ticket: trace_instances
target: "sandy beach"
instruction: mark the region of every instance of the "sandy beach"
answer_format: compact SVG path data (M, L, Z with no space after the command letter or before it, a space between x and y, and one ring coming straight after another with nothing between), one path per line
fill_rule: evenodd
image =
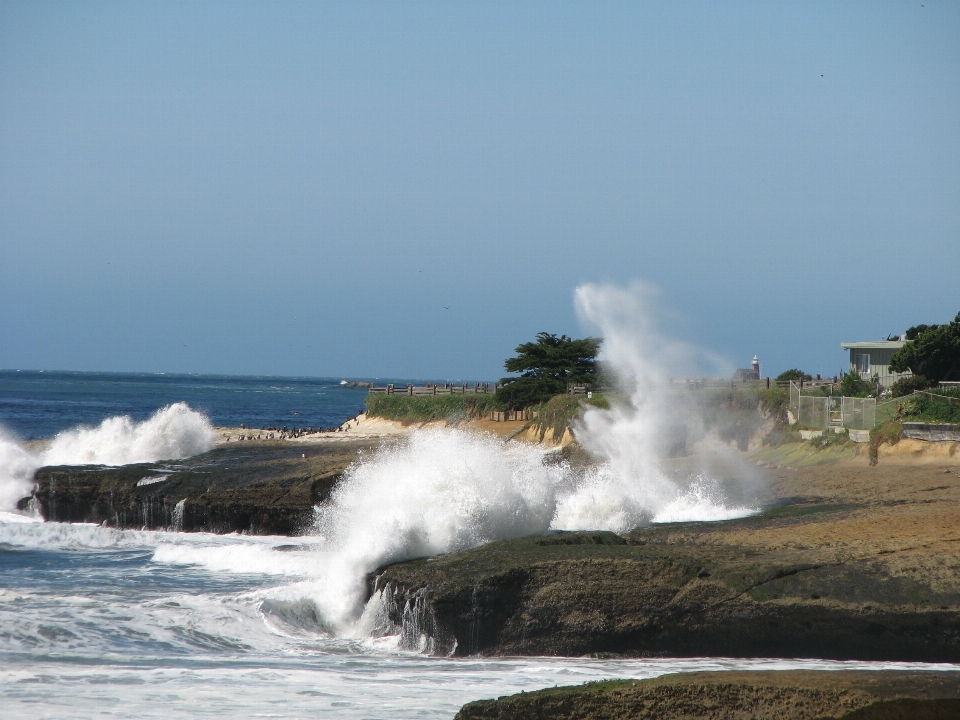
M345 421L334 431L317 431L282 437L280 432L259 429L217 427L218 444L233 442L257 441L286 441L300 443L321 443L348 440L386 438L406 435L418 429L453 427L488 433L502 437L512 437L526 425L526 421L495 421L485 418L465 420L458 422L438 421L406 425L400 422L361 413L355 417Z

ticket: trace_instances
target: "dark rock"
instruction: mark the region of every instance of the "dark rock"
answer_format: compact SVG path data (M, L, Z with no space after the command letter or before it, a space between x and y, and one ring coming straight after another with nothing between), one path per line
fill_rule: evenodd
M325 500L361 449L372 447L370 441L346 441L342 442L295 445L280 442L248 443L219 446L210 452L184 460L113 467L95 466L44 467L37 471L35 496L20 501L23 510L32 500L46 520L65 522L91 522L119 528L169 529L206 532L296 535L312 523L314 505Z
M420 592L443 634L456 638L456 655L579 655L597 653L636 656L808 657L873 660L960 661L960 580L949 566L925 579L899 572L888 554L840 559L789 546L791 534L828 521L835 525L856 511L835 506L775 508L764 516L722 523L692 523L658 526L637 530L619 538L611 533L574 533L501 541L468 551L388 566L377 578L377 588L388 587L406 597ZM736 543L745 533L771 529L784 541L770 548L743 548Z
M765 672L716 672L669 675L649 680L625 680L590 683L581 686L557 688L468 703L456 716L457 720L625 720L691 720L697 718L804 720L953 720L960 716L960 674L952 672L769 671Z

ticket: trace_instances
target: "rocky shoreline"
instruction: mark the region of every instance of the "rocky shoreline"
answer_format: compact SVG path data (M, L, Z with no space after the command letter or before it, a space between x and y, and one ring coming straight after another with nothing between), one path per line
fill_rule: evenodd
M669 675L650 680L602 682L573 687L557 688L469 703L456 715L456 720L539 720L565 718L584 720L691 720L695 718L730 720L952 720L960 716L960 674L949 672L774 671L770 672L712 672Z
M45 520L64 522L92 522L115 528L285 535L302 534L312 522L315 505L324 501L360 452L374 448L378 441L370 438L343 438L334 442L305 444L282 441L251 441L222 444L207 453L179 461L135 464L118 467L90 466L44 467L37 471L35 495L20 501L21 511L32 505Z
M563 655L795 657L877 660L960 661L960 480L954 466L906 464L871 467L864 462L770 471L768 508L757 516L724 522L664 524L641 528L620 536L610 533L565 533L497 542L462 552L384 567L370 582L377 592L389 591L399 610L415 601L444 639L440 645L459 655Z
M430 648L434 654L464 656L552 655L811 658L942 662L960 661L960 457L930 443L882 455L879 467L857 457L794 468L777 466L765 455L763 511L754 516L730 521L652 525L619 535L607 532L560 533L495 542L466 551L389 565L369 576L370 593L382 593L386 614L411 647ZM99 523L110 527L295 535L310 527L316 504L324 502L356 458L404 429L368 420L325 439L225 441L210 452L182 461L108 467L45 467L38 470L35 496L23 499L47 520ZM471 704L460 713L462 718L583 717L695 717L677 710L734 692L739 697L806 697L802 683L787 691L771 679L758 691L758 673L717 690L714 673L709 683L696 677L628 687L618 685ZM933 703L910 705L906 716L883 694L842 714L809 715L783 705L777 718L810 717L953 717L956 706ZM574 443L558 458L575 464L590 462ZM736 714L750 703L729 704L716 717L774 717ZM693 458L677 458L671 472L691 472ZM558 701L586 711L563 715ZM654 715L641 708L662 708Z

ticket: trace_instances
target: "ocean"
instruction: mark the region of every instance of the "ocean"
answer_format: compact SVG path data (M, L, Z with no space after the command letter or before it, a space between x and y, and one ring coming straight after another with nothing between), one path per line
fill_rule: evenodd
M642 660L575 658L446 658L400 650L396 635L375 631L376 596L364 605L361 584L368 571L400 556L442 552L496 537L543 532L562 515L574 530L590 506L576 493L566 500L568 512L554 495L559 470L542 467L534 449L504 447L452 431L416 436L408 449L386 451L358 469L348 490L308 535L299 538L117 530L93 525L48 523L7 506L0 509L0 706L3 718L163 717L450 718L468 700L613 677L646 678L669 672L734 669L959 668L955 665L701 658ZM39 462L21 443L62 433L61 454L107 445L114 456L137 458L136 452L201 451L212 424L327 428L360 411L366 390L340 385L340 379L265 378L3 371L0 376L0 485ZM510 501L501 508L480 508L494 486ZM411 549L397 540L408 536L431 539ZM518 519L516 506L533 508ZM741 510L721 507L731 517Z
M109 417L126 416L140 422L164 406L181 401L206 415L215 426L238 427L242 424L251 427L284 426L301 428L334 427L363 410L367 389L341 384L342 378L275 377L129 373L103 373L0 370L0 425L24 440L48 438L63 430L83 424L96 424ZM377 382L405 382L392 380Z

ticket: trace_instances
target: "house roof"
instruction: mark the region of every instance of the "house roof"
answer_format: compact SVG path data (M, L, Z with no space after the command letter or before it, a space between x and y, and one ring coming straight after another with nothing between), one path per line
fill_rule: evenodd
M901 349L905 343L902 341L868 341L866 342L854 342L840 343L843 349Z

